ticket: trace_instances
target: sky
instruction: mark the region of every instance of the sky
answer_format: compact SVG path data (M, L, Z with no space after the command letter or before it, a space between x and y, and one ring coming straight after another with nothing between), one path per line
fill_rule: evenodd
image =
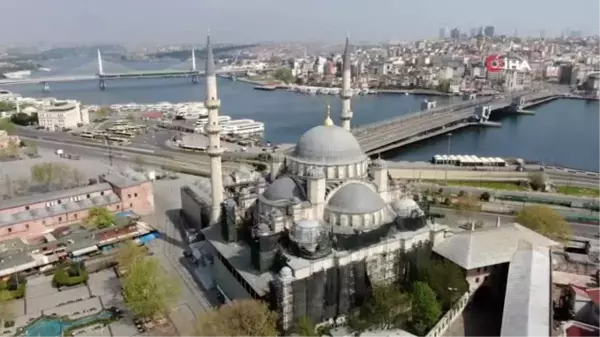
M494 2L487 0L302 0L298 1L286 0L0 0L0 32L0 44L28 45L42 43L121 43L132 44L195 43L203 41L208 28L215 40L225 43L242 43L276 41L331 42L342 40L347 34L355 41L381 42L436 38L441 27L457 27L464 31L480 26L493 25L499 34L513 34L516 30L519 36L539 36L542 29L547 36L559 35L563 29L569 28L591 34L598 34L599 24L600 0L506 0Z

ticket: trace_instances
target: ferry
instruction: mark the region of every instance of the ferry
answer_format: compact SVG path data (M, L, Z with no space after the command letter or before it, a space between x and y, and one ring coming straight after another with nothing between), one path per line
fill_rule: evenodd
M239 120L235 120L230 122L225 123L222 127L222 133L229 135L242 136L261 135L264 133L265 127L264 123L255 121L250 119L243 119Z
M195 125L199 126L203 126L207 124L208 122L208 116L202 116L204 117L200 117L196 122ZM218 120L219 124L230 122L233 119L229 116L223 115L224 116L219 116Z

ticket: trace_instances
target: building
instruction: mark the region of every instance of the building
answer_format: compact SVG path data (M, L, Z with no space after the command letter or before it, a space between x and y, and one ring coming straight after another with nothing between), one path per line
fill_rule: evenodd
M504 70L504 82L503 87L505 91L522 91L527 88L531 85L532 76L530 72L514 70Z
M20 144L20 140L18 136L16 135L8 135L8 133L4 130L0 130L0 150L8 148L9 146L14 145L19 146Z
M577 85L579 81L579 68L572 64L565 64L560 66L559 72L558 77L559 75L559 84L572 85Z
M600 314L600 288L584 288L574 285L570 285L568 289L570 293L569 297L571 301L570 306L573 310L574 315L573 320L582 323L593 326L597 328L600 326L599 318Z
M483 35L486 37L494 37L495 31L495 27L493 26L487 26L484 28Z
M460 30L457 28L453 28L450 33L450 37L455 40L461 39L460 38Z
M252 177L244 182L224 181L221 172L211 172L211 187L198 192L198 188L189 186L182 189L182 212L196 219L204 217L212 224L202 230L206 240L200 251L210 265L209 271L215 286L225 297L233 300L246 298L271 299L275 303L284 331L302 316L309 316L313 322L330 321L344 316L365 298L369 282L384 282L396 280L398 273L396 264L403 252L424 244L441 240L446 228L431 222L422 209L401 184L390 181L385 161L377 160L371 161L364 153L350 130L350 95L342 94L341 99L345 102L340 113L343 127L335 125L327 108L324 124L313 127L300 138L293 151L285 155L273 153L269 175ZM219 222L214 222L214 204L220 207ZM222 195L215 195L215 186L223 186ZM196 197L183 198L195 189ZM348 67L344 64L344 77L349 75ZM343 59L348 62L348 47ZM350 87L348 77L343 88ZM205 201L210 194L210 204Z
M100 183L71 189L27 196L4 200L0 204L0 241L15 239L34 239L43 236L57 228L84 221L89 215L89 209L93 207L104 207L113 212L131 211L139 215L145 215L154 212L154 202L152 184L143 174L135 172L124 172L104 175L100 177Z
M57 100L53 100L40 107L38 114L38 121L39 125L50 131L57 131L65 129L72 129L82 125L85 125L89 124L89 116L87 108L82 108L79 102L71 100L61 101Z

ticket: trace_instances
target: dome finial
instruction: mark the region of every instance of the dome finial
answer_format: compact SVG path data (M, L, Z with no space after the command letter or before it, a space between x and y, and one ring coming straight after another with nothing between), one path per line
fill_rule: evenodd
M327 103L326 106L326 117L324 123L325 126L332 126L334 125L333 120L332 121L330 114L331 116L331 108L329 103Z

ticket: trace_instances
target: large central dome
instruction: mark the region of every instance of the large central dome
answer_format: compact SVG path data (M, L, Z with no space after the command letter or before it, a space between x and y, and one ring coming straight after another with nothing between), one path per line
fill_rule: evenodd
M322 125L314 127L302 135L296 146L292 155L297 161L307 163L319 165L341 165L357 163L366 160L366 157L353 134L341 127L333 125L329 126Z

